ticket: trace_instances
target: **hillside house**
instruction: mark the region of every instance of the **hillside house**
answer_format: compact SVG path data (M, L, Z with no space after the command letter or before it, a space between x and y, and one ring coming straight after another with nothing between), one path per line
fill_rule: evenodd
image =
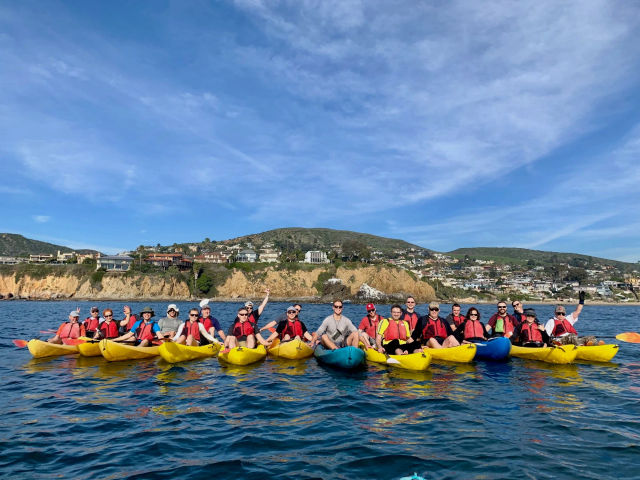
M251 249L244 249L237 254L236 259L237 262L247 262L251 263L256 262L257 258L257 255L255 251Z
M104 268L108 272L124 272L128 271L132 264L134 260L132 257L125 255L115 255L111 256L99 256L96 260L96 269Z
M310 263L317 264L330 263L326 253L321 251L306 251L305 256L304 263Z

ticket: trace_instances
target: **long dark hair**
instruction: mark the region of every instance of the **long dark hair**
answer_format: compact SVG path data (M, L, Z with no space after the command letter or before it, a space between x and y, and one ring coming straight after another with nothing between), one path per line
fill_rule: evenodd
M474 312L478 314L477 320L480 320L480 313L477 308L473 307L470 307L467 312L465 316L466 321L467 320L471 317L469 317L470 313Z

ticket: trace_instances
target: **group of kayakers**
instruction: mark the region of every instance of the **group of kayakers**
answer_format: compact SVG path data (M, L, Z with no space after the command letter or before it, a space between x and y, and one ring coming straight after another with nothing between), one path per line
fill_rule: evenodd
M391 316L385 319L377 313L375 304L366 304L366 315L361 319L358 328L343 313L344 304L340 299L332 302L333 313L323 320L316 332L311 333L300 319L301 305L297 303L289 307L276 319L259 328L258 321L269 299L269 289L262 302L255 311L252 302L248 301L238 309L234 320L226 333L216 318L211 316L211 309L208 300L201 301L199 307L190 308L186 321L179 319L179 307L174 304L168 305L165 317L157 321L153 319L155 312L151 307L144 307L136 317L129 306L124 307L124 319L115 321L112 309L105 308L101 317L98 307L91 308L89 317L80 323L79 309L70 313L67 321L60 325L54 337L47 341L54 343L63 343L65 339L84 337L99 339L107 338L117 342L131 342L143 347L159 341L171 341L190 346L221 342L226 350L242 345L252 349L260 343L268 348L277 338L281 343L298 338L313 346L320 343L326 348L333 350L346 346L376 348L380 353L400 355L417 352L427 348L445 348L484 341L492 337L507 337L514 344L531 347L541 347L554 343L595 344L595 337L578 337L574 326L584 305L585 293L581 292L576 310L567 317L565 306L556 306L554 316L543 325L538 320L535 310L531 308L524 309L520 301L512 301L513 314L507 313L507 304L504 300L497 303L497 312L484 324L476 307L471 306L463 316L459 304L453 304L451 313L445 318L441 317L438 302L430 302L427 315L420 315L416 310L416 298L408 297L404 306L398 304L391 306ZM263 333L268 329L270 334L266 339Z

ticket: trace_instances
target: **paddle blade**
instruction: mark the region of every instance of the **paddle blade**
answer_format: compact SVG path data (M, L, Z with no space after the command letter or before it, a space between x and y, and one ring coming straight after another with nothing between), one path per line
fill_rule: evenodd
M17 346L15 347L22 348L27 347L28 341L19 339L15 339L11 341Z
M615 338L622 341L632 343L640 343L640 334L636 332L627 332L623 333L617 334Z

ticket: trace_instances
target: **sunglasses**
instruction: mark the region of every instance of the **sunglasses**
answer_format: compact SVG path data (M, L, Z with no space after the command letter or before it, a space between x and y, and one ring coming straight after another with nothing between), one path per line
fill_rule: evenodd
M504 306L498 306L499 309L505 309L508 307Z
M295 314L299 313L295 310L291 310L287 311L287 314Z
M238 314L239 318L241 316L246 317L244 316L248 316L248 313L240 313Z
M369 312L373 312L377 311L374 309L370 309L372 310L367 310L367 312L371 313Z
M439 311L439 308L429 308L430 311Z
M342 309L343 307L343 305L333 305L333 308L338 309Z
M469 317L476 317L479 315L476 313L473 313L469 314Z
M107 318L113 317L113 315L111 314L105 314L104 317Z
M565 312L556 312L554 313L558 316L565 316Z
M190 313L189 316L192 317L197 317L200 315L196 313L195 314L191 313Z
M409 304L413 304L416 302L414 301L408 301L405 303Z

